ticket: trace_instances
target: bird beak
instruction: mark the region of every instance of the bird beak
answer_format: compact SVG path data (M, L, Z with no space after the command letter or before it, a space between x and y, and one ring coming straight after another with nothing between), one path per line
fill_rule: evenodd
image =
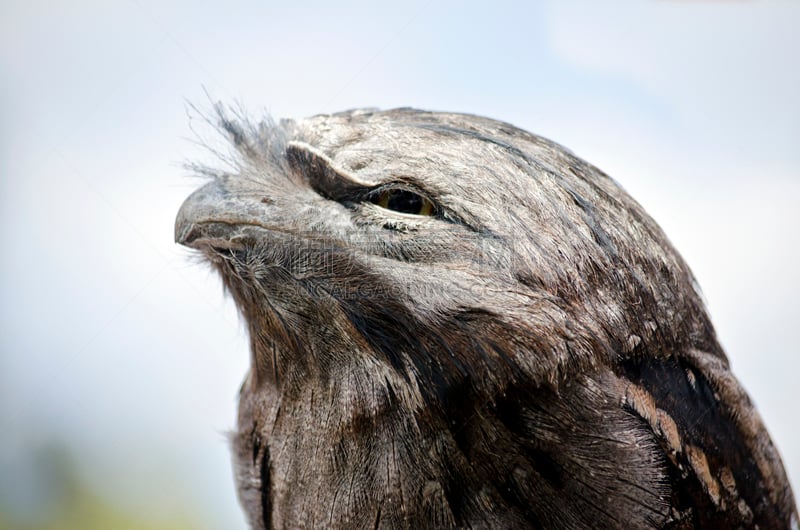
M185 200L176 217L174 237L176 243L195 248L204 247L230 248L236 246L237 236L242 236L246 228L255 225L259 225L263 212L263 205L235 196L228 191L222 179L217 179L205 185L194 192Z

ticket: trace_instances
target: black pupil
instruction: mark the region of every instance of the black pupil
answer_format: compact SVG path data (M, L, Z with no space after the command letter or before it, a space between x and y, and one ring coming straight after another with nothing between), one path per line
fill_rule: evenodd
M420 196L411 192L403 190L397 190L389 193L389 197L387 205L388 209L404 213L416 214L420 212L423 206L423 198Z

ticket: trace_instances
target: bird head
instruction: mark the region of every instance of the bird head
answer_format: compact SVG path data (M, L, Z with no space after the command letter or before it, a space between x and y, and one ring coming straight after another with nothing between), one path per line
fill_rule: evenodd
M714 335L691 273L656 224L612 179L557 144L501 122L470 115L398 109L386 111L358 110L294 121L252 123L245 119L232 119L219 109L219 124L236 148L231 170L201 170L212 179L185 201L176 219L176 241L201 251L220 274L248 324L253 354L252 384L267 382L296 390L312 379L337 380L361 366L403 380L417 398L440 397L450 386L466 382L491 394L519 377L554 386L578 370L635 355L643 348L667 352L692 347L717 350Z

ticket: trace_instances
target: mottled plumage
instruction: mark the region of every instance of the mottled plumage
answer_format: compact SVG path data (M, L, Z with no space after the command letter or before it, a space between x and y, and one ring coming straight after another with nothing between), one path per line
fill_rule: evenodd
M176 241L200 250L219 272L248 325L253 365L241 390L238 429L233 438L236 481L252 528L737 528L797 528L797 510L780 458L751 402L730 371L690 271L654 221L611 178L558 145L507 124L475 116L399 109L387 111L358 110L295 121L254 123L219 112L221 126L236 147L228 171L197 168L212 180L186 200L176 220Z

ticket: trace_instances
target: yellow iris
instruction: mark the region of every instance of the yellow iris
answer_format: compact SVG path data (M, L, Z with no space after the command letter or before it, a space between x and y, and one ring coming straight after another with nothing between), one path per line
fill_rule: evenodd
M408 214L427 216L431 216L435 214L435 208L433 203L428 199L420 195L404 189L387 189L376 195L372 200L373 203L383 208L390 210Z

